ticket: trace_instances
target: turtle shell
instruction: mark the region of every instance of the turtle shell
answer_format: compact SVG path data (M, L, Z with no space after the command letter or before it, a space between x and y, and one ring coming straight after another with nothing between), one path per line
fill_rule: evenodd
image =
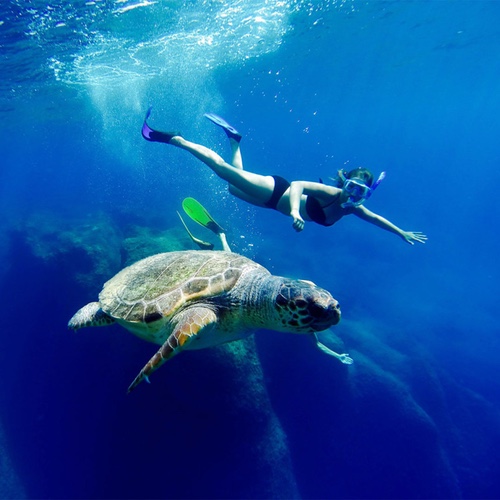
M247 258L234 253L227 252L195 250L157 254L137 262L121 271L103 285L99 298L102 310L120 322L143 324L153 327L155 322L162 323L167 320L181 308L195 301L216 300L216 297L231 290L242 275L249 271L255 270L270 274L265 268Z

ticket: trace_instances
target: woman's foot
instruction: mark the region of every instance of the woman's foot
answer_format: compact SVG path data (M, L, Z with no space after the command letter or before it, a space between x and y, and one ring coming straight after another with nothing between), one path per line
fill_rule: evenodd
M147 112L144 121L141 132L143 137L147 140L153 142L159 142L168 144L174 136L181 136L181 133L176 131L170 132L163 132L155 130L149 127L147 120L150 115L152 107L150 107Z
M215 124L221 127L225 132L229 139L233 139L238 143L241 141L242 135L233 127L224 120L224 119L217 115L212 113L207 113L203 115Z

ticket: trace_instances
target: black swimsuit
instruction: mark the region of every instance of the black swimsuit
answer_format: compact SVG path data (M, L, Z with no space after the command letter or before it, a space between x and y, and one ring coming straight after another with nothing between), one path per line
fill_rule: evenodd
M264 204L267 208L276 209L279 202L283 195L290 186L289 182L281 176L273 175L273 180L274 178L275 183L272 195L270 199Z
M305 209L310 219L320 225L326 226L330 226L339 220L342 216L347 215L353 212L353 210L349 208L343 208L339 206L338 215L332 223L326 223L326 217L324 209L328 207L337 201L336 197L331 203L322 207L318 199L311 195L307 195ZM290 183L285 179L283 177L274 175L273 177L275 184L271 198L264 205L269 208L276 210L279 202L283 195L290 186Z
M319 202L318 199L310 195L307 195L305 207L307 213L311 220L321 225L326 226L333 225L331 224L326 224L326 216L322 206Z

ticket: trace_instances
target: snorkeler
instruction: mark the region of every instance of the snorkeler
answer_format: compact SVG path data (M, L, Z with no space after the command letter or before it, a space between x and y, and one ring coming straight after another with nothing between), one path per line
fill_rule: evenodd
M205 114L205 117L223 129L229 140L232 153L230 164L224 161L218 154L206 147L186 140L179 132L163 132L152 129L147 123L151 110L149 107L142 128L142 135L148 141L165 143L184 149L203 162L218 176L229 183L230 193L247 202L256 206L274 209L293 218L293 228L297 231L302 231L306 221L312 221L324 226L331 226L345 216L353 214L366 221L399 236L412 246L415 242L426 243L427 237L422 232L404 231L383 217L367 209L363 205L384 178L385 172L375 181L371 172L364 168L357 168L348 172L338 171L337 187L319 182L301 181L290 182L279 176L265 176L244 170L240 146L242 135L222 118L214 114Z

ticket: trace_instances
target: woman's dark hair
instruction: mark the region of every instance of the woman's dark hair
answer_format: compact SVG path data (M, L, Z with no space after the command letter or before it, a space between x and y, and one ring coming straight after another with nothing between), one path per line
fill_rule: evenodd
M357 168L352 170L348 172L349 173L345 176L349 179L358 179L363 182L366 186L371 187L374 181L374 177L372 173L367 169L362 167Z
M344 170L343 175L348 179L358 179L367 186L371 187L374 181L374 177L372 173L367 169L362 167L358 167L348 172ZM339 175L336 180L336 186L341 188L343 185L343 181Z

